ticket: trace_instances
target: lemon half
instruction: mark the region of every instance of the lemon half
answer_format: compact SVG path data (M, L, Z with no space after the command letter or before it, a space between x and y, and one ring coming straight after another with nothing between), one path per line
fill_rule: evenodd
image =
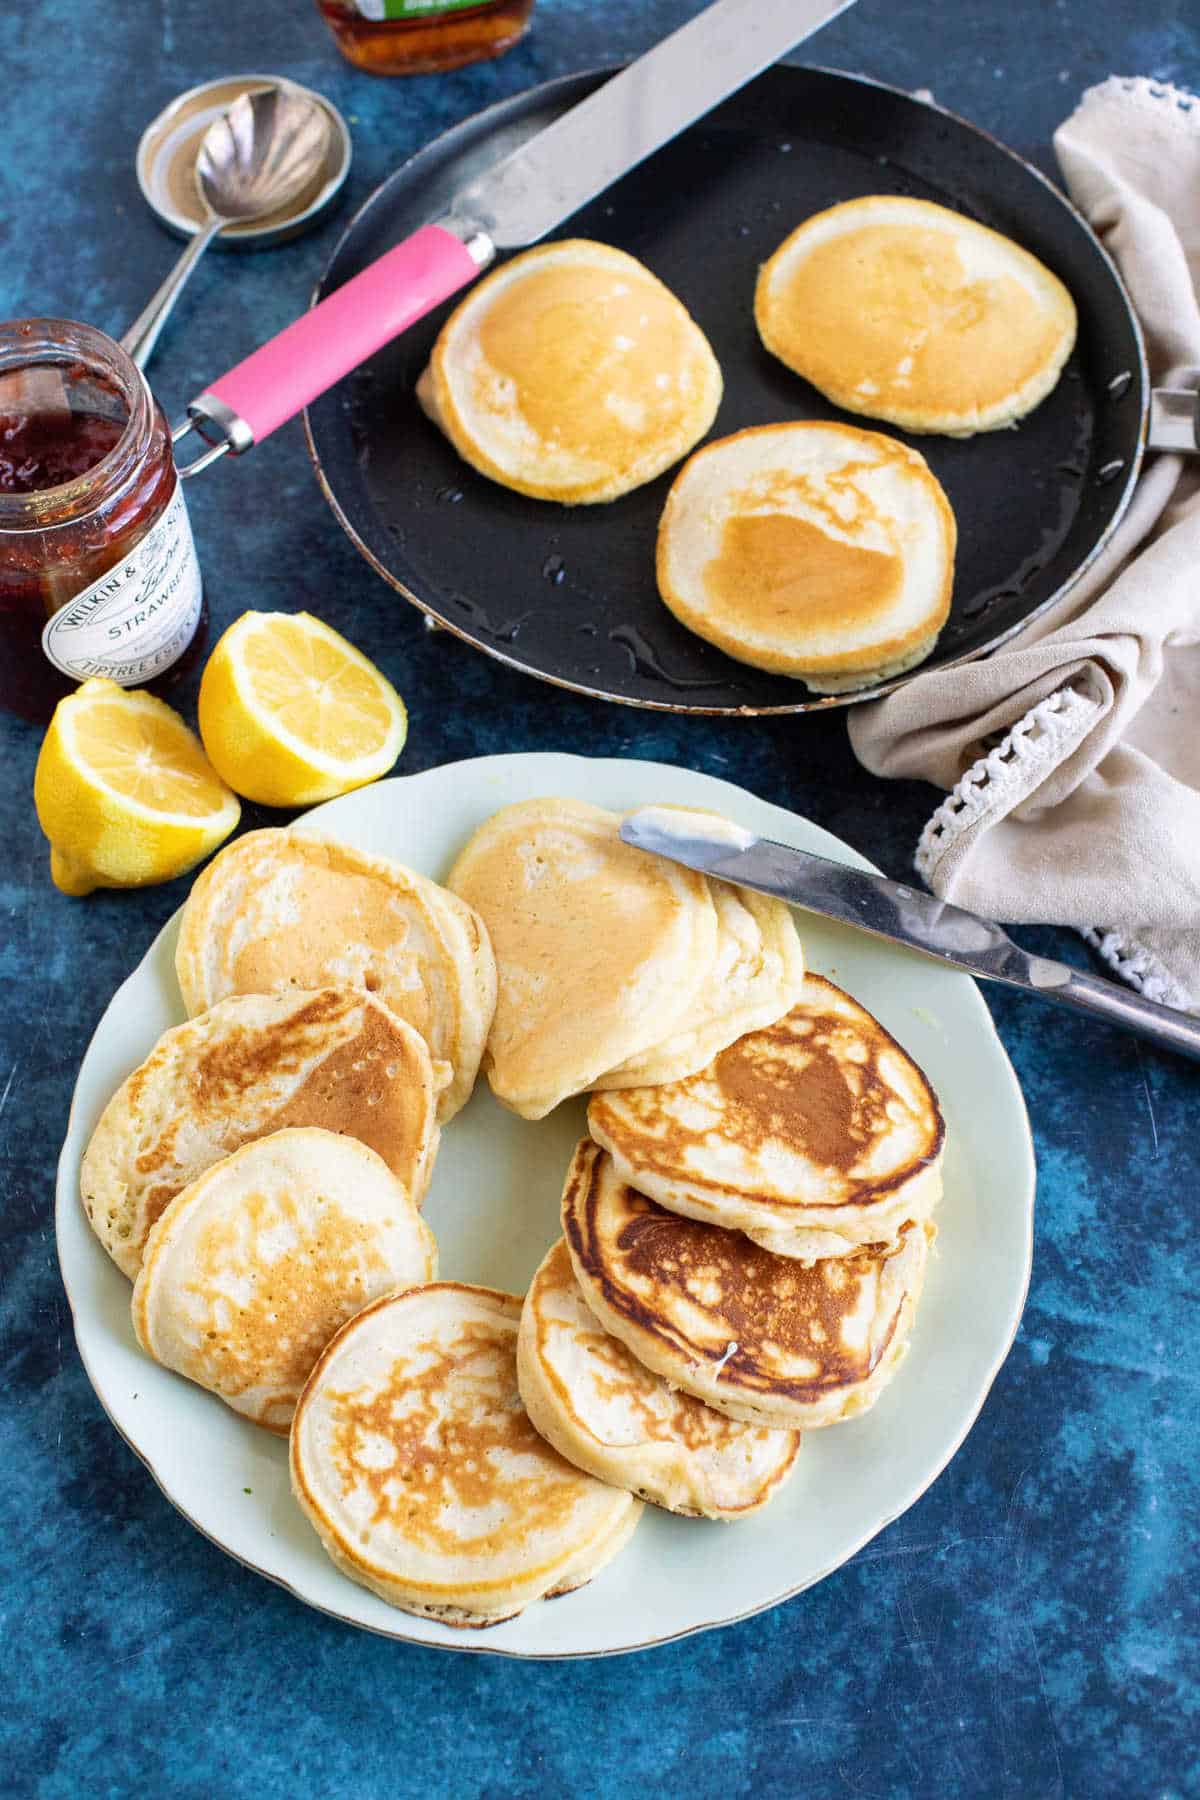
M34 796L38 819L51 844L51 877L64 894L83 895L98 887L142 886L167 881L191 869L230 834L241 816L238 800L213 769L197 737L169 705L145 691L124 689L108 679L92 678L59 703L44 739L35 773Z
M392 767L404 745L408 720L402 700L380 671L346 639L310 614L246 612L224 633L210 656L201 683L198 708L201 735L214 767L236 792L262 804L284 807L306 806L349 791L377 779Z

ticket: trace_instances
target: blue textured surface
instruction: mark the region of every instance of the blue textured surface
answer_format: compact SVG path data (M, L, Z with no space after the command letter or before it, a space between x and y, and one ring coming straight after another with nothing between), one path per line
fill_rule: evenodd
M70 902L53 891L28 795L39 733L2 718L4 863L0 869L0 1128L4 1161L0 1295L0 1792L7 1796L460 1795L620 1795L679 1787L704 1796L1179 1795L1200 1793L1196 1461L1200 1430L1195 1308L1196 1071L1065 1014L988 995L1028 1098L1041 1170L1033 1289L1017 1344L967 1445L924 1499L832 1579L768 1616L632 1659L551 1666L452 1656L381 1641L319 1616L225 1558L176 1515L101 1413L76 1356L52 1247L52 1177L77 1062L108 996L182 897L185 885ZM137 312L177 248L144 212L131 167L137 132L177 90L238 67L284 71L327 92L350 117L357 156L342 214L303 242L251 258L209 256L159 347L153 375L169 412L303 305L351 206L434 131L535 80L639 50L694 10L691 0L541 0L532 37L501 63L445 77L379 83L348 68L305 0L221 6L198 0L81 10L74 0L44 0L0 13L5 103L0 314L73 313L118 333ZM216 625L248 608L310 607L358 639L396 681L412 708L406 770L496 749L561 748L674 759L728 777L815 818L899 874L934 797L927 788L875 783L852 762L840 717L714 725L609 708L534 685L420 623L361 563L319 499L295 424L248 460L218 467L189 494ZM1200 84L1200 36L1194 0L1064 0L1034 5L866 0L815 44L813 58L935 93L1049 168L1048 134L1082 87L1114 70ZM1046 930L1027 939L1082 963L1082 947Z

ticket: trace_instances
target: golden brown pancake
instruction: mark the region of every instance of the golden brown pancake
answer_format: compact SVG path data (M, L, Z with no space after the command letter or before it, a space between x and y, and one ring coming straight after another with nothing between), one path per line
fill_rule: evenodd
M150 1231L132 1297L132 1318L138 1342L152 1358L215 1393L235 1410L276 1433L287 1433L299 1393L323 1348L341 1325L376 1296L432 1280L437 1272L437 1243L405 1190L375 1153L354 1139L314 1128L297 1128L256 1139L215 1164L175 1196Z
M902 1358L920 1293L933 1226L906 1226L891 1246L872 1245L809 1266L765 1252L742 1234L671 1214L618 1178L608 1155L586 1139L577 1149L563 1193L563 1229L574 1272L589 1308L604 1328L622 1341L643 1365L730 1417L762 1425L814 1428L851 1417L871 1407Z
M643 1508L629 1494L594 1480L565 1461L537 1434L520 1401L515 1352L521 1301L488 1288L443 1283L383 1298L356 1316L331 1342L313 1371L296 1412L291 1439L292 1489L332 1560L343 1572L396 1607L458 1626L487 1626L511 1617L533 1600L580 1587L629 1540Z
M877 1020L834 983L809 972L797 1004L785 1017L738 1040L698 1073L681 1082L594 1095L588 1107L589 1132L612 1156L617 1174L671 1211L745 1232L774 1253L810 1261L893 1239L904 1224L928 1217L940 1196L945 1130L940 1108L925 1075Z
M231 997L162 1036L149 1057L128 1077L106 1107L82 1160L81 1191L90 1223L111 1257L132 1280L137 1275L147 1234L173 1197L212 1164L250 1140L287 1127L316 1126L355 1137L378 1153L418 1205L428 1184L437 1148L436 1091L428 1049L416 1031L366 992L348 987Z
M495 1004L495 967L486 931L477 915L447 889L392 860L295 829L268 829L246 834L216 856L194 885L183 912L176 955L177 975L188 1013L199 1013L228 995L349 984L373 993L424 1037L434 1062L447 1064L452 1077L439 1096L439 1118L444 1122L463 1106L473 1087Z
M845 691L901 673L929 655L949 613L957 527L945 494L919 453L894 439L847 425L824 422L759 426L707 444L689 459L671 487L659 526L656 575L662 601L686 627L740 661L804 681L820 693Z
M560 1238L544 1259L525 1298L518 1344L518 1372L522 1400L537 1430L569 1461L599 1478L676 1513L734 1520L765 1506L791 1473L800 1445L800 1432L745 1424L726 1417L643 1367L623 1343L603 1329L584 1301L565 1243Z
M1053 389L1076 339L1076 312L1067 289L1043 264L1011 240L950 209L915 199L880 195L844 203L812 216L787 238L761 270L756 290L756 323L765 346L838 406L892 423L910 431L966 435L1010 425L1033 409Z
M503 1104L526 1118L541 1118L565 1097L584 1090L614 1066L641 1055L671 1034L706 987L716 957L718 921L705 878L625 845L618 835L619 815L573 799L547 797L504 807L475 832L450 870L449 886L482 915L495 948L499 993L484 1064L492 1090Z
M721 373L706 339L676 297L634 257L589 240L564 240L537 247L513 258L474 286L443 327L417 398L465 460L487 476L529 496L567 503L605 502L650 480L687 453L711 425L722 395Z

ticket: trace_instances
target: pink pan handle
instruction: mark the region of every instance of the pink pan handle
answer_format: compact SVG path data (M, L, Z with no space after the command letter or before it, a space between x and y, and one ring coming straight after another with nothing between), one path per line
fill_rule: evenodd
M231 447L240 449L261 441L381 347L474 279L482 265L458 237L438 225L427 225L380 258L213 383L193 406L202 417L214 400L248 428Z

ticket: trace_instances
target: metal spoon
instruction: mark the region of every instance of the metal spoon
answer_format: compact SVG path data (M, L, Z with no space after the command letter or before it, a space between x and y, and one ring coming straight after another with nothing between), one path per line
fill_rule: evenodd
M138 367L145 366L162 329L198 260L216 235L229 224L249 221L285 207L311 183L325 163L332 130L326 112L306 95L281 84L242 95L205 132L196 161L196 184L211 218L193 238L175 266L120 341Z

